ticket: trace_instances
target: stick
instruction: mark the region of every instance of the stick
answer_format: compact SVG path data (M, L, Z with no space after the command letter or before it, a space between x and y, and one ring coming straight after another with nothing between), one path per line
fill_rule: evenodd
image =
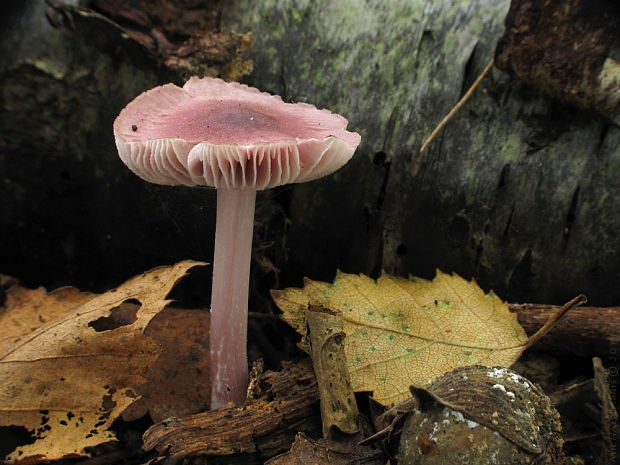
M494 60L492 58L485 68L465 94L450 111L442 120L422 145L420 149L420 153L426 150L426 149L430 143L450 120L470 98L475 90L490 71L494 64Z
M551 330L566 313L572 308L587 302L586 297L582 294L580 294L555 311L543 326L536 331L528 340L526 348L532 347L535 344L544 336L551 331Z
M598 355L604 358L609 357L611 348L620 347L620 307L601 307L583 306L585 307L574 308L566 314L546 336L536 345L535 350L549 350L567 352L576 355L585 355L589 356ZM533 334L548 321L552 312L558 311L558 306L539 304L513 304L509 304L510 310L516 313L520 323L528 334Z

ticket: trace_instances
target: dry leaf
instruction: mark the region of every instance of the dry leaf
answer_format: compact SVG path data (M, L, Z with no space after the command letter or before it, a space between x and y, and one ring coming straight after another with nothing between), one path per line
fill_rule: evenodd
M305 337L305 310L309 304L321 306L342 312L344 321L345 349L354 391L372 391L374 400L386 406L393 406L409 397L409 385L423 386L432 379L460 366L481 365L509 366L516 361L524 349L527 336L506 304L493 293L486 294L473 282L468 282L456 275L449 275L439 272L432 281L413 278L408 280L384 274L376 281L362 275L338 273L333 284L305 280L304 289L291 288L281 291L272 291L272 295L287 322ZM302 348L308 343L304 340L300 343Z
M324 438L332 439L344 436L352 436L359 433L359 413L353 390L350 382L345 350L342 314L322 307L309 306L306 312L308 335L314 372L318 383L323 431Z
M160 353L158 343L143 334L148 322L170 302L165 297L189 269L203 263L187 261L168 267L161 267L133 278L119 287L101 295L88 295L71 288L62 288L48 294L42 289L32 291L16 287L7 291L6 307L0 313L0 378L2 385L0 392L0 426L24 426L35 437L35 442L15 449L5 460L14 461L27 459L31 462L55 460L65 457L89 456L85 449L115 439L114 433L108 429L112 423L127 406L137 399L132 387L144 383L144 374ZM139 304L125 321L110 326L111 317L127 301Z
M209 313L205 310L167 307L155 316L148 325L145 334L155 340L162 349L161 353L145 374L146 382L136 387L136 392L142 397L123 412L122 420L129 421L140 418L148 412L152 420L156 422L172 417L179 417L195 414L209 409L210 394L209 351L208 337L209 331Z

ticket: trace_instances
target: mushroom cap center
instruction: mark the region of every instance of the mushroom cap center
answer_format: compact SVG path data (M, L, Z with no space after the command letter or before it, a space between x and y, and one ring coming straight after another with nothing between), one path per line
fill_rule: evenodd
M240 100L216 99L194 99L194 101L167 110L146 120L146 125L137 124L138 131L125 133L127 138L137 140L171 138L180 138L193 145L204 141L218 145L223 144L248 145L300 139L324 138L330 135L328 127L321 127L321 123L311 124L286 112L254 104L250 105Z
M238 83L227 83L219 79L191 77L182 88L172 84L166 84L142 93L125 107L114 122L114 133L120 157L130 169L147 181L160 184L204 185L240 189L263 189L294 182L303 182L324 176L340 168L349 160L360 142L360 135L346 130L347 121L344 117L306 103L284 103L281 98Z

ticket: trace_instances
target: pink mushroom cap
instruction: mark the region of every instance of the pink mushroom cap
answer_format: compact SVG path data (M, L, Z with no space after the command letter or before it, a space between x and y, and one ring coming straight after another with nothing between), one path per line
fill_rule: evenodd
M341 116L305 103L286 104L281 98L238 83L228 83L220 79L191 77L182 88L172 84L156 87L138 96L123 109L114 123L114 134L120 158L133 172L146 181L159 184L201 185L239 189L247 188L260 190L284 184L310 181L332 173L349 161L361 139L360 135L346 130L347 120Z

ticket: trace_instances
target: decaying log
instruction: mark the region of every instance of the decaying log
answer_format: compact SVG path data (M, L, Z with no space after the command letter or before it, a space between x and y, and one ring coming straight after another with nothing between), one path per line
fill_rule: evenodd
M515 75L520 79L550 95L583 108L593 109L620 125L620 64L614 56L620 45L620 9L617 2L610 0L555 0L543 2L527 0L513 0L507 17L504 36L500 39L496 53L496 62L498 67Z
M603 357L608 357L611 348L618 347L620 343L620 307L578 307L570 310L557 324L535 347L572 353L578 355L599 355ZM528 335L534 334L548 319L550 314L557 310L559 306L539 304L509 304L511 310L517 313L518 319Z
M321 425L317 384L310 359L296 363L282 361L283 369L279 372L270 371L263 374L259 382L262 393L260 398L247 401L246 407L229 407L181 418L168 419L152 426L144 435L144 450L155 450L176 458L200 455L229 455L243 453L258 453L262 458L267 458L289 449L297 433L303 432L313 436L320 435Z
M239 54L251 44L251 33L243 35L219 30L217 18L222 10L222 2L201 1L193 7L179 8L177 4L168 0L144 2L134 2L130 5L123 1L111 0L92 1L93 9L81 7L62 0L47 0L46 16L54 27L64 26L73 31L77 26L87 30L98 30L106 40L120 40L125 47L138 47L157 62L185 79L193 75L221 76L229 80L237 80L252 70L251 61L241 59ZM127 44L128 39L134 43Z

